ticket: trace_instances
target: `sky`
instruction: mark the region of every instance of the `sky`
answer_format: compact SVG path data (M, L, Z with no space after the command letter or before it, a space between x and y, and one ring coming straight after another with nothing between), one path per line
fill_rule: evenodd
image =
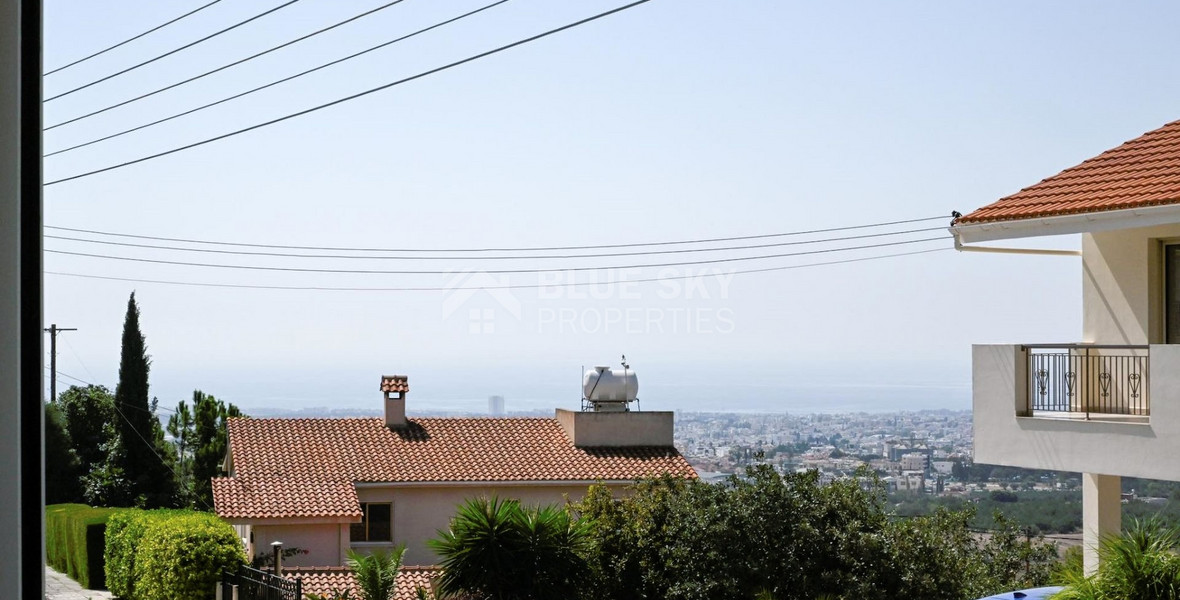
M761 235L940 217L906 225L744 241L739 244L809 241L945 226L953 209L966 213L1177 118L1174 99L1180 97L1176 3L1037 2L925 3L654 0L602 20L307 115L161 158L45 187L46 225L137 235L273 245L420 250L607 245ZM970 344L1076 342L1082 333L1078 258L954 252L950 238L849 251L695 265L560 271L793 253L948 236L940 231L723 252L564 259L485 260L449 254L446 260L341 259L224 255L46 239L45 249L156 260L310 269L440 271L434 274L369 274L229 269L46 254L46 271L141 280L290 287L444 288L432 291L325 291L203 287L45 275L45 322L79 329L59 335L59 372L114 388L127 298L134 290L152 362L151 391L167 407L201 389L243 407L380 407L379 376L406 373L411 378L410 410L481 410L490 394L504 395L509 411L578 406L582 368L627 360L639 375L643 409L767 411L883 410L970 407ZM608 10L622 3L511 0L479 14L308 76L164 124L45 159L47 182L207 139L373 88ZM340 28L149 98L45 132L48 153L241 92L462 14L490 2L407 0ZM44 104L49 126L208 71L388 2L301 0L221 36ZM54 69L196 8L202 1L57 1L45 6L45 66ZM182 46L283 2L225 0L146 37L44 78L48 98ZM52 230L46 234L84 239L227 249ZM1078 248L1076 236L1010 243L1026 247ZM558 272L501 274L486 271L545 268ZM524 286L490 293L457 287Z

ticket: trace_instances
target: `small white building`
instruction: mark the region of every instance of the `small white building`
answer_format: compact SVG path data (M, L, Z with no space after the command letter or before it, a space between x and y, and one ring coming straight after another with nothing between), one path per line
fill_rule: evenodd
M1098 566L1096 547L1099 537L1121 530L1120 475L1180 481L1180 321L1180 124L1178 120L955 220L951 230L960 249L1015 253L1044 253L1053 251L1020 249L1014 239L1082 233L1082 250L1054 252L1078 256L1083 312L1078 340L1014 340L1008 344L973 346L974 459L982 463L1083 473L1085 569L1092 573ZM999 242L1002 246L980 247L980 242ZM1053 310L1050 305L1029 310Z

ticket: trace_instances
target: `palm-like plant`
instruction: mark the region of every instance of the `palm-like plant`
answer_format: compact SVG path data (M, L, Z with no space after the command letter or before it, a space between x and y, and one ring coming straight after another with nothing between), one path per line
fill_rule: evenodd
M1121 535L1108 537L1102 540L1099 547L1100 566L1097 574L1088 578L1076 572L1068 575L1067 588L1054 597L1059 600L1120 600L1134 598L1151 598L1155 600L1180 600L1180 557L1176 553L1180 546L1180 528L1165 525L1156 518L1145 521L1137 521Z
M401 567L405 546L399 546L392 551L376 550L367 555L349 550L347 564L352 571L357 582L363 600L390 600L393 596L396 586L396 577Z
M493 497L472 499L460 506L449 530L439 532L439 537L428 544L442 557L443 573L439 580L440 596L471 594L492 600L557 600L574 596L586 573L587 566L582 554L588 539L588 525L559 507L524 508L516 500L503 500Z

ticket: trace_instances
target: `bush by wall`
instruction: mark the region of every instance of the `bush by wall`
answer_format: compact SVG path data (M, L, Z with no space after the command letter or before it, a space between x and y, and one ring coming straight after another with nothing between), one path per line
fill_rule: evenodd
M147 518L136 548L133 569L133 592L135 600L212 599L215 594L215 585L223 571L235 569L245 562L245 553L239 537L229 524L208 513L188 512L184 514L174 513L163 517Z
M104 550L106 521L120 509L95 508L80 504L59 504L46 506L46 561L58 571L66 574L87 589L101 589L105 587Z
M165 510L145 510L128 508L118 510L107 522L105 552L104 550L106 582L109 590L116 596L122 598L135 598L134 585L134 568L136 551L150 522L167 518L171 515L187 514L187 511Z

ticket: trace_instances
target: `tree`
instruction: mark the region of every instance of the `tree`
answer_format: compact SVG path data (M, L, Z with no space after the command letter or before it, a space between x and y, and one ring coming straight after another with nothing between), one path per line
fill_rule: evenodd
M44 419L45 425L44 442L45 472L45 502L49 504L81 502L82 494L77 458L72 450L65 424L65 420L59 406L53 402L46 402Z
M427 543L442 557L443 573L439 581L440 596L467 594L491 600L558 600L575 597L584 586L588 568L584 557L589 525L558 506L522 507L518 501L494 498L472 498L461 505L448 531L439 531L439 537Z
M119 432L124 451L121 465L124 477L129 481L135 504L150 508L173 505L175 501L175 479L170 463L171 454L164 440L163 429L155 413L156 401L149 402L149 381L150 359L147 350L145 338L140 329L140 312L133 292L129 299L124 323L118 385L115 393L114 408L119 417Z
M192 476L192 441L195 433L193 417L185 401L181 400L178 404L174 412L169 418L166 430L172 436L176 450L176 461L177 495L182 504L189 505L193 504L194 490Z
M367 555L359 553L350 549L348 553L347 565L353 573L361 592L361 600L392 600L396 587L396 578L401 566L405 550L404 546L399 546L392 551L376 550Z
M109 441L110 436L116 435L113 427L117 418L114 408L114 397L108 389L102 386L90 385L84 387L72 386L62 393L55 403L60 410L68 437L70 446L77 458L79 471L83 477L106 459L103 448Z
M886 512L886 500L879 482L868 471L821 486L818 472L780 474L764 465L717 484L666 478L640 482L620 498L603 486L594 486L575 510L592 524L587 555L592 574L581 597L622 600L626 598L723 600L760 597L790 600L873 598L928 598L938 600L966 600L1043 582L1056 548L1023 536L1010 526L984 544L968 529L974 512L941 510L929 517L898 519Z
M192 473L194 493L199 507L211 507L213 502L211 479L221 474L221 466L228 448L227 422L229 418L244 416L234 404L224 404L211 395L195 390L193 394L193 456Z

